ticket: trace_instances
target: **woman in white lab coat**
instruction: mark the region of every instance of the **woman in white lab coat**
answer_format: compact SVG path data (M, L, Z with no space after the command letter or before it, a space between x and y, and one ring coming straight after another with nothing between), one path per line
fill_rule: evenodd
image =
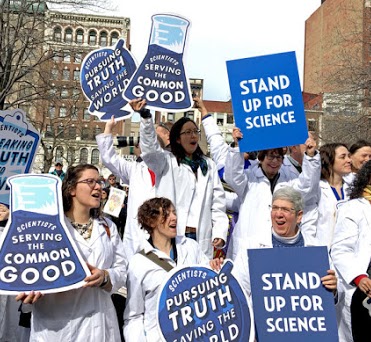
M371 160L365 163L357 174L351 189L349 201L340 205L338 211L338 215L335 227L333 242L331 248L331 256L335 267L339 274L341 283L345 289L345 301L338 312L340 317L339 334L341 341L369 341L369 330L371 319L368 310L364 308L359 303L360 314L355 313L357 308L351 311L352 305L357 305L354 296L366 298L367 297L371 298L371 278L370 280L371 245Z
M121 341L116 312L111 299L111 295L126 283L126 259L123 244L115 226L109 219L101 219L96 213L100 206L102 184L99 178L99 172L95 166L87 164L69 168L62 185L63 204L65 215L65 220L70 233L82 256L86 261L92 274L85 278L85 285L81 288L64 292L42 295L41 293L19 294L16 299L26 304L32 304L31 332L30 341L81 341L85 342L108 341Z
M147 255L154 254L156 258L160 258L166 267L171 267L201 264L208 265L209 261L195 240L177 235L177 214L173 205L169 199L157 197L144 202L138 209L138 220L142 228L150 234L150 238L141 252L136 254L129 262L127 288L127 303L124 316L124 334L126 342L143 342L148 341L153 342L160 341L160 333L158 329L156 317L156 308L160 287L167 278L167 271L162 266L149 259ZM221 269L219 260L213 260L210 264L215 269Z
M312 235L316 238L318 245L331 246L337 211L337 205L340 201L349 199L349 187L350 185L345 177L347 175L351 172L351 159L346 145L341 143L331 143L323 145L320 149L321 161L321 178L319 186L318 216L315 226L315 231Z
M218 175L216 164L204 155L198 144L200 131L194 121L186 117L182 118L175 122L170 132L171 153L162 149L158 142L151 114L144 108L145 100L136 99L131 102L132 107L141 114L140 137L140 144L143 158L147 165L156 174L156 196L163 196L170 199L176 206L178 214L178 225L177 229L178 235L185 235L197 240L205 254L211 259L213 255L213 248L222 248L227 240L228 222L226 211L225 193Z

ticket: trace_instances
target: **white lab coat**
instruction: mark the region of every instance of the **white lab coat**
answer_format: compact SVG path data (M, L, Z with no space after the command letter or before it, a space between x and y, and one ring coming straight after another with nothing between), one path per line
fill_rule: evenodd
M225 178L227 182L236 192L242 200L242 202L239 212L239 218L232 234L227 254L227 257L234 260L242 243L251 237L260 235L260 241L266 241L265 244L269 244L271 237L271 227L270 206L272 203L272 195L270 183L268 179L263 173L261 167L254 167L244 172L243 167L243 154L239 152L239 147L231 148L227 156L225 171ZM315 156L311 157L305 155L303 159L303 171L298 177L287 171L287 168L281 168L279 177L275 190L282 186L292 186L302 194L304 203L310 203L314 201L314 189L318 189L318 185L320 176L320 156L318 152Z
M115 226L110 220L106 219L109 227L110 238L102 222L94 219L91 239L88 243L70 224L66 217L66 223L74 241L84 260L94 266L108 271L113 286L110 293L98 287L81 288L64 292L44 295L33 305L30 342L68 341L73 342L121 341L115 308L111 299L111 295L126 283L126 258L123 244Z
M251 297L251 287L249 270L248 257L247 250L252 249L273 248L272 237L272 233L269 241L265 240L261 240L260 236L253 237L250 239L245 241L241 247L234 261L234 265L232 271L232 273L236 279L237 279L247 295ZM305 236L302 232L304 240L304 246L314 246L315 242L313 238Z
M124 336L126 342L153 342L160 341L160 334L157 327L156 314L157 304L160 287L168 277L168 272L158 265L141 254L138 253L130 260L128 270L128 279L127 284L128 294L124 316ZM177 259L177 264L168 256L164 253L154 248L147 242L144 249L147 254L151 250L167 262L174 266L188 266L199 264L208 266L209 259L205 255L196 241L185 237L176 237Z
M341 201L337 200L333 192L329 183L325 180L321 180L319 186L319 191L318 195L319 199L316 215L317 213L317 219L315 223L312 227L312 229L306 230L306 234L310 234L316 238L318 245L324 245L330 247L332 242L335 223L336 219L337 211L337 206ZM347 183L344 178L344 183L343 187L344 193L344 202L350 198L348 193L350 184Z
M336 222L330 253L333 263L339 275L341 285L345 290L345 300L341 303L337 309L338 318L340 318L339 329L340 341L353 341L351 330L350 309L351 300L356 287L352 282L356 277L363 274L367 275L367 269L371 260L371 205L365 198L358 198L341 204L338 209L338 216Z
M100 134L95 137L100 151L103 164L114 174L119 176L122 181L130 186L127 203L127 216L123 239L125 248L126 255L130 259L137 251L142 249L144 241L149 237L144 230L139 227L137 216L138 208L145 201L156 196L156 192L155 187L152 183L151 177L147 166L144 161L138 162L130 162L119 156L117 154L113 146L112 134Z
M19 326L20 313L18 310L20 306L20 303L15 301L15 296L9 295L0 295L0 342L11 342L15 341L20 342L24 341L25 342L29 340L30 329ZM0 227L0 237L3 233L5 227Z
M197 171L197 180L192 170L188 165L182 164L178 165L176 158L173 154L162 149L158 143L152 119L142 119L140 127L140 144L144 161L154 172L156 176L156 195L168 198L174 203L177 211L177 235L184 236L187 223L187 219L194 193L197 187L200 194L198 201L195 206L198 211L199 222L196 235L202 250L209 258L212 258L213 252L212 241L216 238L220 238L226 241L228 228L228 218L226 214L226 203L224 190L218 175L215 163L209 158L205 158L208 165L208 173L204 176L199 167Z

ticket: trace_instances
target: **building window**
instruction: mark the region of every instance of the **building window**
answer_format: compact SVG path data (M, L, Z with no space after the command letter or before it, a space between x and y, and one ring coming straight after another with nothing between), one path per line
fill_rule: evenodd
M82 139L89 139L90 137L90 129L87 127L83 127L82 132Z
M48 137L53 137L53 129L52 125L46 125L46 130L45 135L46 139Z
M53 58L53 59L55 62L59 62L61 61L63 56L63 52L61 51L54 51Z
M99 164L99 151L98 149L94 149L92 150L91 159L91 164L95 165Z
M61 107L60 110L60 117L66 117L67 113L67 111L66 107Z
M89 45L91 45L92 46L97 44L97 35L96 31L92 30L90 31L89 32Z
M63 62L69 63L71 62L71 58L70 51L64 51L63 54Z
M83 120L87 120L89 121L91 116L88 110L89 109L84 109Z
M61 98L64 99L68 98L68 89L64 88L61 90Z
M100 46L104 47L107 46L108 41L107 37L108 38L107 32L104 31L100 33Z
M59 146L56 149L55 161L57 162L59 161L60 163L63 159L63 147Z
M53 36L53 40L57 42L61 42L62 38L62 31L60 27L55 27L57 28L54 28Z
M75 139L76 137L76 127L74 126L70 126L68 132L68 138L71 139Z
M315 119L308 119L308 131L318 132L317 131L317 123Z
M232 114L227 114L227 124L234 124L234 118Z
M51 69L51 79L53 80L57 80L59 76L59 70L55 68Z
M80 151L80 163L83 164L87 164L88 162L88 149L86 148L82 148Z
M73 73L73 79L77 81L80 79L80 72L77 68L77 70L74 70Z
M69 69L64 69L62 72L62 79L65 80L69 80L70 78L70 73Z
M61 123L59 126L58 124L57 131L57 137L60 138L64 138L64 127Z
M217 125L223 126L224 124L224 114L219 114L218 112L217 117Z
M168 113L168 121L173 122L174 120L174 113Z
M76 32L76 43L79 44L83 44L84 31L82 29L78 29Z
M82 53L80 52L76 52L74 58L74 62L78 64L81 64L82 60Z
M67 28L65 31L65 42L68 43L72 43L73 37L73 32L71 28Z
M76 106L72 106L71 111L71 119L73 120L77 120L78 118L78 110Z
M48 115L50 119L54 119L55 117L55 108L54 106L50 106L48 110Z
M100 134L102 130L99 126L96 126L94 130L94 134L95 136Z
M74 147L69 147L67 151L67 161L69 165L72 165L75 161L75 151Z
M117 43L116 42L118 41L119 34L117 32L113 32L111 35L111 44L109 45L113 45Z

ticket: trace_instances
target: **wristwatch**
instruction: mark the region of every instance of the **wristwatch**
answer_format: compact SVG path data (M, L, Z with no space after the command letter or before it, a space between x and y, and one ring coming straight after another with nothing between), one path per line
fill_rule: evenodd
M103 287L108 283L109 279L109 275L108 271L104 270L103 269L104 273L104 276L105 274L103 282L100 284L100 287Z

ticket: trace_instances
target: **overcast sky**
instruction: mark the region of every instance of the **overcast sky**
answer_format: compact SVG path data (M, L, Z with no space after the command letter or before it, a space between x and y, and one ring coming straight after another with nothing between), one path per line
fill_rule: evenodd
M225 61L282 52L296 51L300 78L302 79L305 20L321 5L321 0L232 0L228 1L208 0L116 0L117 10L111 13L118 16L131 17L131 37L132 53L139 64L146 55L150 35L151 23L151 16L155 14L167 13L179 15L190 20L191 25L188 31L187 43L183 59L188 78L199 78L204 79L204 99L208 100L227 101L230 97L226 65Z

